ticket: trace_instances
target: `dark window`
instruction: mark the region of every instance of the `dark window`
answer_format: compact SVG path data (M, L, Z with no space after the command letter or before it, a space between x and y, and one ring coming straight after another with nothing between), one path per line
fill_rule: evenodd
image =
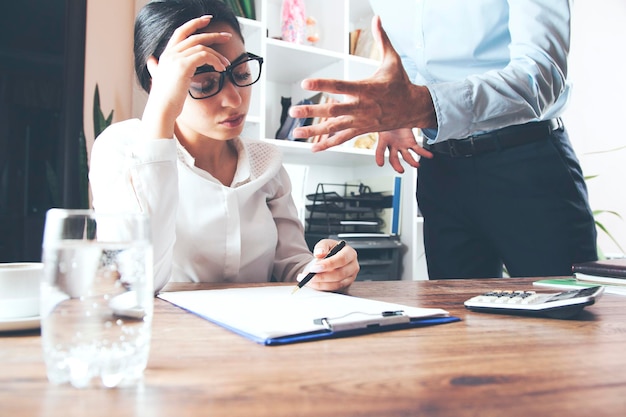
M0 262L37 261L41 258L41 241L45 212L52 207L77 207L79 203L78 176L78 154L82 123L86 0L21 0L3 4L0 16Z

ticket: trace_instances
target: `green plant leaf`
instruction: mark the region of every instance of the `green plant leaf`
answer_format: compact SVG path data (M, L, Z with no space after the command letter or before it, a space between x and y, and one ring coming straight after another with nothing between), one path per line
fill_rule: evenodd
M89 193L89 178L88 180L89 168L86 141L83 127L80 132L79 137L79 149L78 153L79 161L78 165L79 173L79 198L81 208L90 208ZM93 116L94 140L112 123L113 117L113 109L105 119L100 104L100 97L98 84L96 84L94 93L93 104Z
M100 100L99 88L98 84L96 84L94 93L93 108L94 137L94 141L112 122L114 110L113 109L105 119L104 114L101 109Z
M610 214L615 216L623 220L621 215L617 212L612 210L593 210L592 212L594 219L596 229L602 232L608 236L622 253L625 253L625 251L614 237L602 223L598 221L597 217L603 214ZM608 150L592 152L587 154L596 154L613 152L622 149L626 149L626 145ZM598 258L601 259L605 259L604 254L598 244L597 248ZM583 177L586 182L599 176L597 175L588 175Z
M80 208L89 208L89 187L88 172L89 170L85 135L83 130L81 129L79 136L79 162L78 166L79 174L79 192Z
M622 146L620 146L616 148L609 149L596 151L588 152L585 154L588 155L601 154L606 153L610 153L621 150L626 149L626 145Z
M597 217L598 215L605 214L610 214L615 216L623 220L622 216L617 212L616 211L608 210L595 210L592 212L594 217Z
M615 244L619 249L624 254L624 250L618 242L614 237L603 224L596 219L595 221L596 227L606 234Z
M244 13L244 17L248 18L249 19L254 19L256 18L254 0L239 0L239 4L240 3Z

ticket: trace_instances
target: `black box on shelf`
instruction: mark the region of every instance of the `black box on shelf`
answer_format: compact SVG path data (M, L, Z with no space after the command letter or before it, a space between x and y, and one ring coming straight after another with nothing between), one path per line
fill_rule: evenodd
M306 196L310 203L306 207L307 211L305 237L311 251L318 241L325 238L344 240L357 251L361 268L356 280L401 280L401 263L404 246L397 235L384 233L387 227L383 211L394 206L394 192L372 192L369 186L362 184L341 184L321 183L316 186L316 192Z
M404 246L398 236L383 236L363 235L359 237L354 234L350 234L349 236L335 235L328 236L332 239L339 240L343 240L357 251L359 262L361 268L357 276L357 280L362 281L374 281L397 280L401 280L401 272L402 258Z
M393 194L381 192L372 192L368 186L363 184L340 184L320 183L316 188L316 192L306 196L310 203L306 207L308 214L306 220L306 232L322 234L359 233L380 233L386 225L382 214L384 210L392 207Z

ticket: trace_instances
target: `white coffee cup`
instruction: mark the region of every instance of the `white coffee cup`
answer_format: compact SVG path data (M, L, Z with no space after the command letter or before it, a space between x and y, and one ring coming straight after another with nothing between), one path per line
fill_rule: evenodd
M33 317L38 316L40 307L40 284L43 268L43 264L34 262L24 262L20 263L0 263L0 320Z

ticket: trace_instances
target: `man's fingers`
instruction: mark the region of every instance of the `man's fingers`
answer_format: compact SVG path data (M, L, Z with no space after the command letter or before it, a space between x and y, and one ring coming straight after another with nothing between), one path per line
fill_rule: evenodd
M359 82L342 80L330 79L313 78L309 79L306 79L301 82L301 87L306 90L315 91L323 91L332 94L341 94L356 95L362 87Z
M289 112L289 116L296 118L321 117L331 117L330 110L332 104L326 105L322 104L320 105L298 105L290 107Z
M368 133L364 129L353 127L353 117L334 117L318 124L295 128L293 132L294 137L303 138L307 138L313 136L326 134L334 136L339 135L338 137L344 140L339 141L336 139L337 144L345 142L353 137L363 133ZM344 136L353 135L344 139L343 139L344 137Z
M380 138L380 132L379 134L379 140L377 141L377 145L375 153L375 160L377 165L381 167L384 166L385 160L385 153L387 148L386 143L383 142Z
M347 115L354 115L358 117L360 113L367 113L370 107L356 101L347 101L327 104L297 105L290 107L289 114L291 117L298 118L321 117L338 118L332 122L336 125L337 131L341 128L350 127L352 123L353 117L348 120L338 119L342 116Z
M401 150L400 152L403 160L411 166L415 168L419 167L419 165L418 158L416 158L414 152L413 154L412 149L410 150Z
M418 148L413 150L421 157L424 157L430 159L434 158L434 154L420 146L418 146L416 147Z
M317 152L322 151L327 149L341 144L361 134L354 129L348 129L321 140L313 144L312 149L313 152Z

